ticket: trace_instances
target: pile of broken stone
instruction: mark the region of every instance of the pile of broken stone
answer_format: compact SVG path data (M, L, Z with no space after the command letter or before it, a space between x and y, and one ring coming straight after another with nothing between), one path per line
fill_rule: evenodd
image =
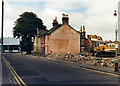
M113 68L114 66L115 59L110 57L108 58L102 58L104 57L100 58L102 57L88 56L84 56L86 55L82 56L77 54L72 54L68 53L70 54L63 53L61 54L50 54L45 57L50 58L56 60L68 61L77 62L81 64L86 64L96 66L100 66ZM120 69L120 66L119 67Z

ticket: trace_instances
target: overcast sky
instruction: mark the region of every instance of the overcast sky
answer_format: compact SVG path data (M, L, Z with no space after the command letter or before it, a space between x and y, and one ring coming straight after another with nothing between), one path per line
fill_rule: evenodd
M59 23L62 23L62 13L64 13L68 14L69 18L69 23L74 29L79 30L81 25L85 25L87 34L91 34L100 36L104 39L102 40L115 40L115 26L118 18L113 16L114 10L117 10L118 8L118 1L120 0L5 0L5 11L4 30L4 37L13 37L12 30L13 29L15 20L19 18L19 15L26 11L31 12L31 11L35 13L39 18L43 20L44 25L48 27L46 28L49 29L52 27L52 23L54 18L57 17ZM0 15L1 16L1 12L0 11ZM0 20L1 20L1 18L0 16ZM1 34L1 30L0 32Z

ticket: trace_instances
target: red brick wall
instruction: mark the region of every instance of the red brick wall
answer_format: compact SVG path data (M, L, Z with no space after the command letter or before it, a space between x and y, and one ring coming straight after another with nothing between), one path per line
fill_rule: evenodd
M40 37L41 48L42 47L43 47L45 43L45 37L44 36Z
M66 24L62 26L54 32L49 36L49 41L46 40L46 43L49 47L49 52L50 52L51 49L52 51L52 53L66 53L70 52L68 53L79 54L80 52L80 34L75 31L70 27ZM47 52L48 50L47 50L46 53L49 53Z
M85 45L84 43L85 49L85 51L88 52L90 51L90 45L88 39L85 39Z

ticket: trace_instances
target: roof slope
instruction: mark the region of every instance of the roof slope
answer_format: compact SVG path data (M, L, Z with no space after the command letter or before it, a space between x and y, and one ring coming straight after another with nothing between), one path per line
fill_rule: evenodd
M66 24L61 25L60 23L57 27L53 28L52 28L48 31L45 32L40 35L41 38L41 36L50 35L51 34L62 26ZM74 29L74 28L67 24L67 25L73 29L75 31L80 34L80 32Z

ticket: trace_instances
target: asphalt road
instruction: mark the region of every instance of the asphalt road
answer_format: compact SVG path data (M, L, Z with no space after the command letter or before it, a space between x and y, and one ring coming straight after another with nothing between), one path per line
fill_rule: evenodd
M99 73L92 71L87 70L79 68L76 68L68 65L64 65L64 64L47 60L43 59L36 59L32 57L28 56L12 54L4 54L5 57L8 62L9 62L16 72L25 83L26 84L118 84L119 78L115 76L109 75L103 73Z

